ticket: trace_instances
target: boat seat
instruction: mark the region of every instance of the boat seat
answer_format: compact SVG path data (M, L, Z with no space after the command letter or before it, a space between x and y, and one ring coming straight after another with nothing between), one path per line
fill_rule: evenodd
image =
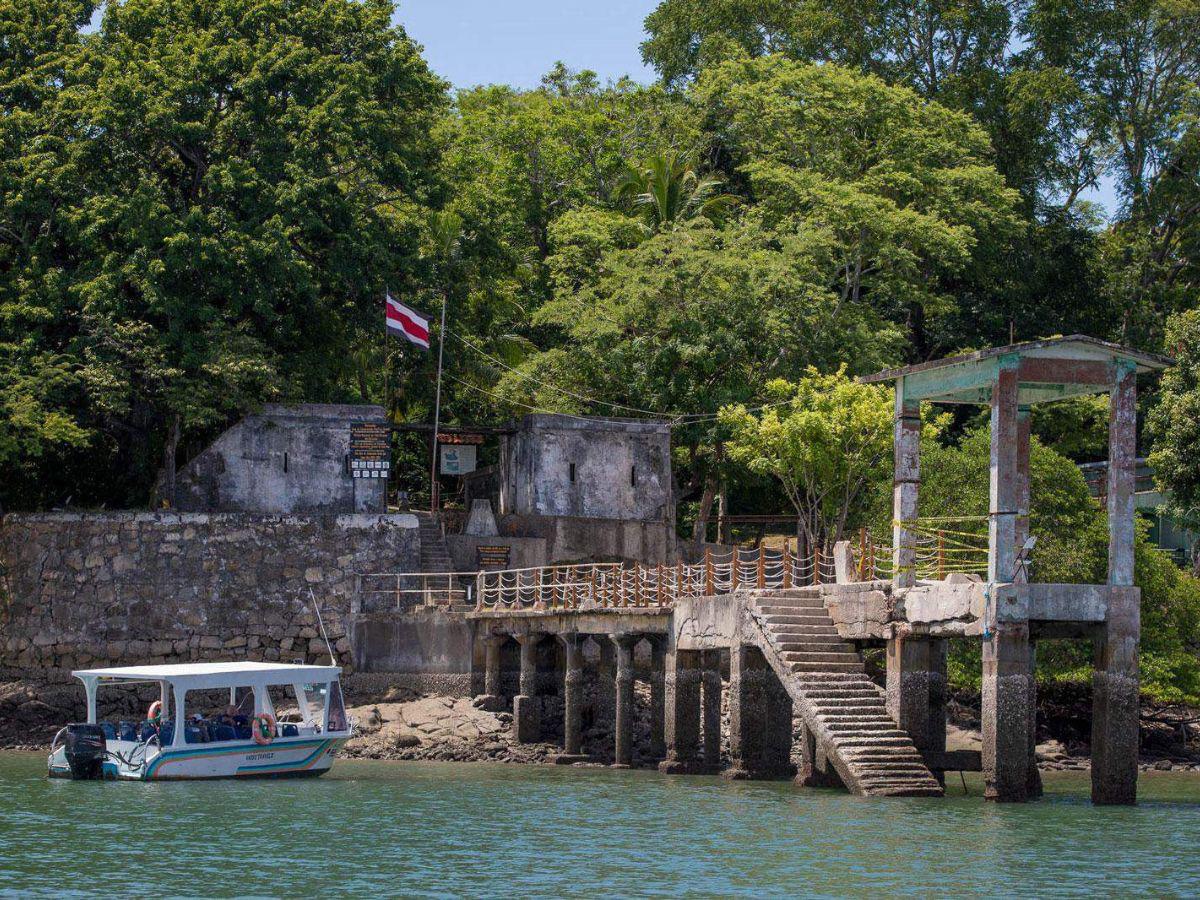
M218 724L213 727L213 740L218 741L229 741L237 739L237 733L233 727L225 724Z
M123 741L137 741L138 737L137 728L133 722L125 721L120 721L118 727L119 739Z
M296 724L286 723L281 726L281 736L286 737L295 737L299 735L299 730Z
M105 722L100 724L107 740L117 740L117 730L113 723Z

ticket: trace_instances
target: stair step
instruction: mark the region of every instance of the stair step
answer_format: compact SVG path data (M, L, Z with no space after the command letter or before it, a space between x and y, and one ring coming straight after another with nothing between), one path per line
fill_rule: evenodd
M800 651L787 651L780 654L787 661L807 662L852 663L861 664L861 660L856 653L844 651L830 652L819 652L804 650Z
M770 631L773 638L781 638L787 636L838 637L837 627L833 625L807 625L785 624L771 626Z
M776 626L794 625L827 626L832 624L832 620L826 615L810 615L791 613L770 615L766 617L767 626L772 629Z
M803 662L791 662L790 667L793 672L858 672L862 670L862 664L858 662L852 663Z
M782 652L837 653L855 653L847 644L836 642L796 640L788 640L777 644L778 649Z
M839 735L836 742L839 747L857 747L868 748L889 746L907 748L912 746L910 738L906 735L897 737L893 736L859 735Z

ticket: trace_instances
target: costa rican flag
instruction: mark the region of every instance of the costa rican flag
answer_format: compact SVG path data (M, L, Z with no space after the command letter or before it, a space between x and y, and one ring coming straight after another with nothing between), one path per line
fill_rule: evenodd
M405 338L412 343L426 349L430 349L430 323L429 319L420 315L416 311L394 299L389 294L385 294L386 302L385 307L386 325L389 332Z

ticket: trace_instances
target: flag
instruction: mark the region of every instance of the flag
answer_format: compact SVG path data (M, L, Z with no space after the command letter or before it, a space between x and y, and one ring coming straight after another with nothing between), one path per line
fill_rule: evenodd
M430 349L430 320L386 294L385 312L387 331L405 338L409 341L426 349Z

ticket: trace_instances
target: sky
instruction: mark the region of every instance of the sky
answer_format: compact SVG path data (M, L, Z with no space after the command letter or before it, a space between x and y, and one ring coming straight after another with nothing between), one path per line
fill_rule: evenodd
M423 48L431 68L459 89L483 84L504 83L523 88L538 87L541 77L560 59L571 69L592 69L604 80L628 75L643 83L653 81L654 73L642 63L638 46L644 38L642 24L659 0L400 0L396 19Z

